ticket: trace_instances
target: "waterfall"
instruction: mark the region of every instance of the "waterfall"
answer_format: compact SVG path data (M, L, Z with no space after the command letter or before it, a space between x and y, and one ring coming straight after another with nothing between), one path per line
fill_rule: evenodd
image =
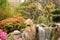
M49 27L46 29L45 30L45 39L48 40L49 40L52 29Z
M39 25L38 30L39 40L45 40L45 32L44 27L43 27Z
M45 32L44 28L40 27L38 28L39 34L38 32L39 36L39 40L45 40Z
M39 24L38 29L39 40L49 40L52 29L51 27L47 27L44 25L40 25Z

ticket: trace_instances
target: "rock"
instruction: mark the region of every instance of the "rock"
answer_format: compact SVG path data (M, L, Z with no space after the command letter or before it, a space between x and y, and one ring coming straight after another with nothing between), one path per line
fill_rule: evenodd
M24 30L23 35L25 39L26 40L35 40L36 32L35 26L33 26L25 28L25 32Z

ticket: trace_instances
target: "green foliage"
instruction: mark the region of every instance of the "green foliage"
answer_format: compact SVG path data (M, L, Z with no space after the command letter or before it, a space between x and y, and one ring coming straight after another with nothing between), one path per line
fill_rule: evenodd
M34 23L43 23L47 25L49 25L52 21L52 16L51 11L55 9L55 5L53 4L47 5L42 8L39 7L38 2L34 2L30 0L26 0L26 1L22 3L16 8L16 13L17 11L20 15L21 16L25 18L29 18L33 19Z
M52 17L52 21L54 22L58 22L56 23L60 22L59 19L60 21L60 8L58 8L51 11Z
M26 0L27 1L21 4L16 8L16 12L19 14L21 14L19 15L25 18L29 18L33 19L36 24L38 22L36 21L41 12L40 13L40 9L38 7L37 3L28 1Z
M7 0L0 0L0 8L6 8L10 5L9 4Z
M48 5L43 8L42 12L44 17L42 18L44 19L43 22L44 23L48 25L51 23L52 23L52 16L51 11L55 9L55 5L53 4L49 5Z
M56 5L55 4L51 4L50 2L49 3L47 3L47 0L45 0L46 2L42 1L41 2L44 2L44 4L43 3L41 5L44 5L41 8L39 7L40 6L40 0L37 0L35 1L35 0L26 0L23 3L20 3L20 5L16 9L14 9L12 7L10 7L9 3L8 3L8 0L0 0L0 20L6 19L5 19L13 16L21 16L27 19L27 18L30 18L33 19L34 23L44 23L44 24L47 24L47 25L52 22L52 17L53 15L58 14L59 15L60 14L60 9L55 9L56 8ZM20 26L19 25L16 25L16 26L19 26L20 29ZM52 14L54 14L52 15ZM39 1L39 2L38 1ZM55 2L56 2L56 1ZM52 2L53 3L53 2ZM23 28L23 27L22 28Z
M19 23L21 24L17 24L16 26L18 29L22 29L27 27L27 24L25 23Z
M43 23L47 25L49 25L49 22L48 17L41 15L37 18L37 22L39 23Z
M19 23L17 24L6 24L4 27L4 29L8 31L12 31L17 29L18 30L25 28L28 26L26 23Z
M8 18L12 16L12 13L11 15L8 9L0 9L0 20L2 20Z
M6 30L12 30L14 27L14 25L12 24L6 24L5 27Z
M52 20L51 14L50 14L53 9L55 9L55 5L54 4L48 5L43 8L39 8L38 3L39 2L33 2L29 0L28 1L26 0L24 3L20 4L20 6L16 8L16 11L22 15L19 15L25 18L29 18L33 19L34 23L43 23L48 25L49 24L53 21Z
M8 18L12 16L10 6L8 2L8 0L0 0L0 20L2 20Z
M59 15L60 13L60 9L55 9L50 12L55 15Z

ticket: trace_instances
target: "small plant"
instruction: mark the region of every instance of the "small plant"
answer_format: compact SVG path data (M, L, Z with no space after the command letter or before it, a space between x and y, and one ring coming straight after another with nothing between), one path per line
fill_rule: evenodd
M60 7L59 9L55 9L50 12L54 15L59 15L60 13Z
M18 29L22 29L27 27L27 24L25 23L21 23L16 25Z
M16 24L14 26L15 31L16 29L19 30L26 28L28 26L32 26L23 22L22 23Z
M13 31L14 27L14 24L7 24L5 25L5 29L6 29L8 33L12 31Z
M6 24L4 27L4 28L7 32L7 33L11 32L15 30L20 30L26 28L27 26L31 26L30 25L23 22L22 23L14 24Z

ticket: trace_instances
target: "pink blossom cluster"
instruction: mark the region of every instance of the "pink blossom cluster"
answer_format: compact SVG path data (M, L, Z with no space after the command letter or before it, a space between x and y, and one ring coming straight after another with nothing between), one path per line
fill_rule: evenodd
M2 31L0 31L0 40L6 40L7 35L8 34Z

